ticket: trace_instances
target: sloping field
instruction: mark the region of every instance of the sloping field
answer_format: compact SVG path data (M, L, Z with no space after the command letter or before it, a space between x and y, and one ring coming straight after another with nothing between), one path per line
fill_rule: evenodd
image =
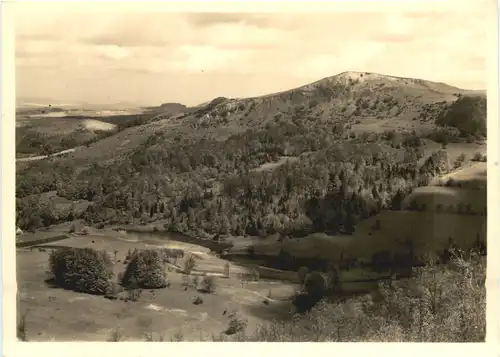
M414 246L414 250L417 255L422 255L428 252L438 252L446 248L450 237L460 248L471 248L478 237L481 242L486 242L486 220L485 216L429 212L403 211L385 211L358 224L355 233L351 236L329 236L325 234L315 234L305 238L291 239L286 239L282 242L255 244L255 253L264 255L277 256L281 250L298 258L312 258L325 259L335 262L340 262L341 256L345 259L353 258L365 261L370 261L374 253L378 253L383 251L403 253L407 253L406 241L411 240ZM376 221L379 221L380 229L375 229Z
M434 185L445 183L452 179L455 183L460 184L464 187L476 187L486 189L487 183L487 163L483 162L478 162L466 166L459 170L454 171L439 178L430 183Z
M453 187L428 186L426 187L420 187L414 190L410 195L406 197L402 204L403 209L409 209L413 204L416 207L430 211L454 211L461 210L464 214L468 210L480 214L485 212L487 207L486 194L484 190Z
M459 156L463 154L465 155L465 162L469 161L473 158L476 153L486 154L486 143L449 143L444 150L447 153L452 165L456 161ZM439 150L443 150L442 145L433 141L427 140L426 139L424 149L424 160L435 152Z
M354 237L353 244L348 251L361 257L370 258L373 253L381 250L398 251L404 244L405 240L410 239L413 243L416 254L422 254L428 251L434 252L444 249L447 245L449 237L461 248L470 248L478 237L482 242L486 242L486 217L477 215L452 214L448 213L402 211L386 211L365 221L358 225ZM380 230L374 230L376 220L380 221Z
M211 340L213 335L217 336L227 328L234 313L248 320L248 330L253 332L258 325L288 313L291 303L281 301L289 298L294 292L294 285L280 281L269 282L265 281L251 282L242 279L244 270L230 263L230 278L216 277L216 292L212 294L202 294L195 289L194 276L187 276L186 286L186 275L177 273L172 268L167 271L170 287L153 291L144 290L138 302L118 300L109 300L103 297L88 295L49 287L45 282L50 248L59 246L90 247L99 250L106 250L115 262L114 269L116 273L125 271L124 260L128 249L146 248L142 242L101 235L92 234L87 236L80 236L40 246L43 250L17 249L17 267L20 308L21 313L27 312L28 340L33 341L55 340L60 341L81 340L106 341L115 333L121 335L121 340L136 341L145 341L145 333L152 333L157 341L161 337L168 341L181 333L187 341ZM203 252L201 247L196 247L191 252L197 256L195 270L202 271L206 269L223 271L225 261ZM171 244L167 242L161 246L193 248L193 245ZM197 306L193 303L196 297L200 297L203 302ZM203 277L197 276L200 284Z
M485 143L449 143L444 150L448 155L451 165L455 162L460 155L465 154L465 162L469 161L473 158L476 153L486 154L487 147ZM439 150L443 150L442 145L438 143L429 140L425 140L425 145L423 146L424 152L424 156L421 160L421 162L425 161L430 155Z

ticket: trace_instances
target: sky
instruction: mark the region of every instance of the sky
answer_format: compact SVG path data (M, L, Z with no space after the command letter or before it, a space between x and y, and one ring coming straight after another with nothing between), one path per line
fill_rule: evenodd
M105 103L130 102L145 105L178 102L188 105L197 105L219 96L244 97L263 95L293 88L346 71L359 71L432 80L470 89L485 89L488 37L496 8L484 6L484 1L464 1L456 0L438 8L422 0L420 6L397 7L363 6L347 8L341 4L301 13L263 5L253 7L251 13L234 6L234 12L226 7L224 12L191 12L185 7L176 12L174 6L160 12L146 6L139 11L119 11L119 3L105 9L102 4L86 4L85 9L62 3L42 9L30 4L17 5L15 16L16 94L18 99L37 98L60 103Z

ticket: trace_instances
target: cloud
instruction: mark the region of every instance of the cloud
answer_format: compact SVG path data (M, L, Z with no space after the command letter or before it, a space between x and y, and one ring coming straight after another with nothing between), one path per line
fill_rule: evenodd
M194 27L208 27L223 24L239 24L255 26L262 28L269 27L272 23L272 17L267 14L241 13L188 13L184 15L185 20Z
M38 96L45 94L56 97L80 96L91 102L108 92L123 96L121 100L160 101L187 101L192 104L205 101L219 95L236 96L264 94L292 86L297 86L348 70L357 70L442 81L452 84L477 87L485 86L486 36L489 24L484 14L462 11L408 13L403 11L379 12L297 13L151 13L65 12L61 11L40 16L34 13L21 13L16 24L16 63L20 95ZM49 79L60 82L44 86L38 84Z
M116 60L124 59L130 56L131 55L131 51L125 48L119 46L113 45L102 45L96 47L96 50L105 57L108 58Z

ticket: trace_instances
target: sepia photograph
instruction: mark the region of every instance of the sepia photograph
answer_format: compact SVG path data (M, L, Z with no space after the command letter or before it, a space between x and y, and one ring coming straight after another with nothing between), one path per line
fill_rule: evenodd
M19 342L486 342L487 177L488 56L489 34L496 25L496 10L482 2L446 1L439 8L426 1L418 6L331 6L331 10L288 11L256 6L254 11L174 10L119 11L121 4L90 3L85 6L15 4L15 212L16 335Z

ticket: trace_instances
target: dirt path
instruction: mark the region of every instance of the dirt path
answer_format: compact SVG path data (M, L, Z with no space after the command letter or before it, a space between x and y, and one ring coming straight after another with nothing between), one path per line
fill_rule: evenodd
M59 152L48 155L35 156L16 159L16 162L27 162L36 161L49 158L51 157L64 155L72 152L81 147L77 147L75 148L67 149Z

